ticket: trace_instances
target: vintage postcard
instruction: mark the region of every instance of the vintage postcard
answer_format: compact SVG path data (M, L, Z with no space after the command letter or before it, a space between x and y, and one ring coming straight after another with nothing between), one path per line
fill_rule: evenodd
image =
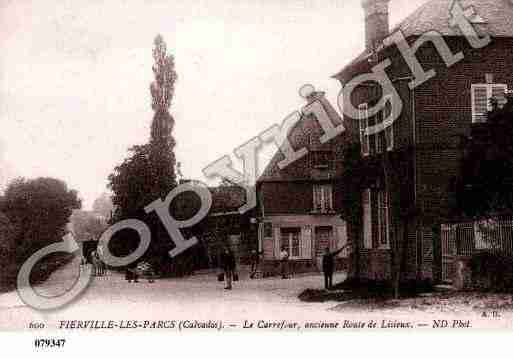
M33 350L59 351L68 345L71 335L193 332L244 333L467 331L478 329L513 329L513 2L509 0L234 0L216 1L118 0L68 1L2 0L0 8L0 331L31 334Z

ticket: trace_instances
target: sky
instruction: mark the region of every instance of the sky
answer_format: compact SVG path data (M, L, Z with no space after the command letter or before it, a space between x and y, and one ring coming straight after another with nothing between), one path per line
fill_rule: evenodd
M0 189L12 178L19 176L30 178L49 176L64 180L70 188L78 190L86 209L106 190L107 178L115 166L123 161L130 146L147 142L152 115L149 88L152 78L152 49L154 36L161 33L168 44L168 49L175 57L178 80L171 112L175 119L176 155L185 177L206 181L201 170L224 155L230 155L238 167L233 150L303 106L305 101L298 95L299 87L308 83L325 92L334 106L341 85L331 77L364 49L364 23L360 0L165 0L90 0L86 1L56 0L0 0ZM394 25L427 0L391 0L391 25ZM269 144L260 154L260 172L277 148Z

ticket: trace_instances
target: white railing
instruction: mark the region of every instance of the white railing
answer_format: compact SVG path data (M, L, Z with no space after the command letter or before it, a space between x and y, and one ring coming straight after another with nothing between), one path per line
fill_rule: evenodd
M442 254L446 256L471 256L476 252L485 251L507 255L513 255L513 219L502 219L498 220L492 219L479 221L454 224L445 224L441 226L442 248Z

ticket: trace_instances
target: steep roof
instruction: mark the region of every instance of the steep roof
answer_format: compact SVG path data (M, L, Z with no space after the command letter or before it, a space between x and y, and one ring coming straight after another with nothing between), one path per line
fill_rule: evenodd
M392 33L400 29L402 30L406 37L418 35L421 35L431 30L435 30L446 36L460 36L462 35L458 28L452 28L449 24L451 16L450 13L454 0L431 0L415 11L391 31ZM492 37L513 37L513 2L510 0L461 0L460 3L464 9L470 6L474 7L475 12L484 20L483 24L475 24L479 30L484 31Z
M419 36L427 32L434 30L445 36L463 36L458 28L452 28L449 24L451 16L450 10L455 0L430 0L420 7L390 31L392 33L401 30L406 38L413 36ZM460 4L464 9L470 6L472 6L483 22L474 24L479 32L488 34L493 37L513 37L513 0L460 0ZM348 65L335 76L336 77L347 69L360 62L370 56L369 51L364 51L359 55Z
M321 127L316 119L312 116L306 116L302 115L298 121L290 130L287 137L292 147L297 151L305 147L309 153L313 151L324 151L328 150L337 152L342 150L346 139L345 133L341 134L325 144L321 144L319 140L323 133ZM277 151L259 178L257 182L294 181L311 179L310 154L306 155L290 164L284 168L280 168L278 163L286 158L280 150ZM333 124L337 126L342 123L342 120L335 110L329 106L322 104L329 116ZM318 93L314 99L320 99L324 98L324 93ZM335 171L340 174L341 168L335 162ZM336 158L342 158L339 154Z

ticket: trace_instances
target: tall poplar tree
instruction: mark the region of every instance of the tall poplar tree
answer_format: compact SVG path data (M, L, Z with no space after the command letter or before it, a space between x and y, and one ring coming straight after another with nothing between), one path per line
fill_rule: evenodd
M112 201L115 208L112 222L128 219L139 219L144 221L150 228L152 232L152 240L146 257L153 258L162 264L173 245L165 229L155 213L146 214L144 210L145 206L158 199L164 199L177 184L175 170L176 159L174 153L175 141L172 135L174 120L169 110L171 106L177 77L173 56L167 53L167 46L162 36L158 35L154 41L153 53L154 63L153 67L154 79L150 86L151 104L154 114L151 124L149 141L142 145L135 145L129 149L130 155L121 164L117 166L109 177L109 186L113 193ZM132 233L125 233L120 241L113 243L113 252L124 255L128 254L137 247L138 237Z
M174 124L174 119L169 111L174 95L175 83L177 78L173 56L167 53L167 46L162 36L158 35L154 41L153 55L154 61L153 69L154 75L154 80L150 87L152 102L152 107L155 112L151 126L151 131L149 147L150 157L153 173L153 194L158 196L164 198L170 190L176 186L176 180L175 167L176 161L174 153L175 141L172 135Z

